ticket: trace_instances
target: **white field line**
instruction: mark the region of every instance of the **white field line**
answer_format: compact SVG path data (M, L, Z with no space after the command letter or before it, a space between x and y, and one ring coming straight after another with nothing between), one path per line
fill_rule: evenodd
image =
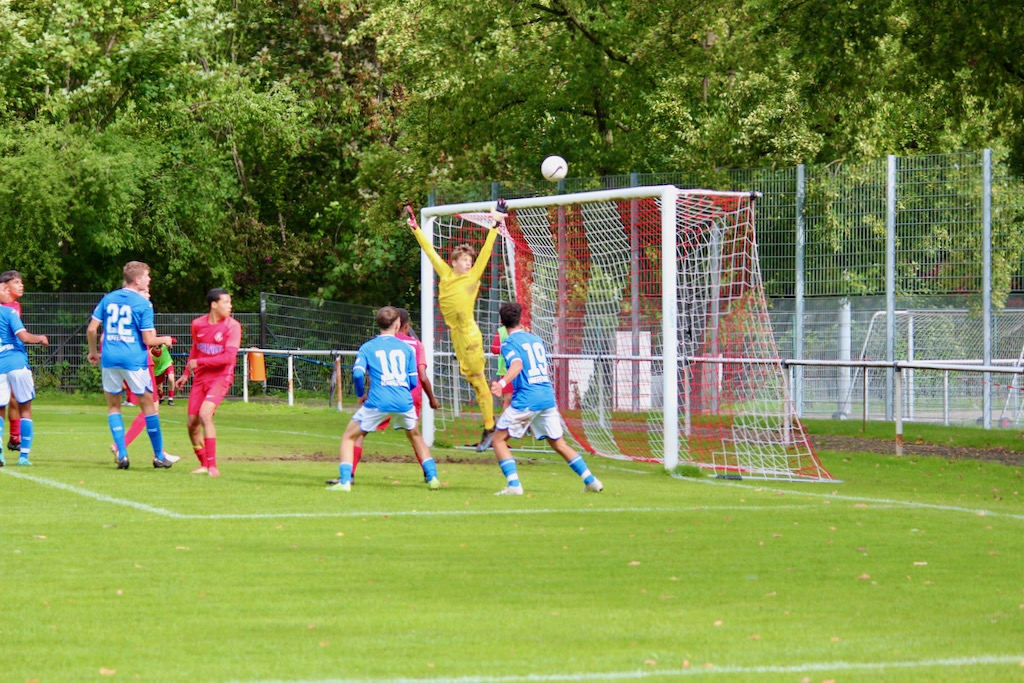
M915 508L970 514L978 516L1002 517L1024 521L1024 514L992 511L986 509L926 503L914 501L905 501L890 499L843 495L836 493L819 493L777 488L754 484L748 484L718 480L687 478L672 474L673 478L704 483L719 486L731 486L757 492L769 492L795 496L803 496L855 502L870 503L877 506Z
M788 665L736 666L712 666L696 665L690 668L682 668L595 673L557 674L531 674L500 676L429 677L423 678L347 678L286 680L282 679L253 681L249 683L542 683L560 681L611 681L676 676L707 676L719 674L730 675L785 674L840 671L880 671L892 669L962 668L985 666L1007 666L1024 667L1024 655L983 655L971 657L881 662L824 662Z
M133 501L106 495L75 486L19 472L14 472L8 467L3 467L0 471L8 476L33 482L39 484L49 486L70 492L102 502L124 506L150 513L172 518L186 518L187 516L168 510Z
M809 509L812 505L728 506L677 506L614 508L550 509L420 511L411 510L391 511L359 511L312 513L291 512L244 514L185 514L95 492L76 486L16 471L0 467L0 473L67 491L103 502L120 505L175 519L235 520L293 518L333 518L379 516L460 516L586 513L637 513L723 511L750 511L796 509ZM1024 514L992 512L988 510L887 499L802 492L729 482L702 480L709 484L740 487L748 490L858 502L871 503L875 509L892 508L917 508L982 516L1003 517L1024 521Z
M434 511L400 510L396 511L378 510L346 511L315 513L290 512L245 514L185 514L95 492L76 486L14 471L9 468L0 468L0 473L84 496L98 501L132 508L149 513L176 519L221 520L245 520L291 518L405 517L421 517L566 514L626 513L689 512L716 511L761 511L787 509L809 509L816 506L808 505L734 506L637 507L621 508L545 509L468 510Z

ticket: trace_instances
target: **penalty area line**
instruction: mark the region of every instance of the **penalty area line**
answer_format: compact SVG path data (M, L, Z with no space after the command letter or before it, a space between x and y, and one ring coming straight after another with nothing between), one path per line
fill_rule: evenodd
M632 671L554 674L532 674L497 676L431 677L427 678L400 677L396 678L343 678L283 680L279 679L251 681L247 683L543 683L561 681L605 681L639 679L672 676L708 676L718 674L732 675L787 674L839 671L879 671L893 669L960 668L984 666L1024 666L1024 655L981 655L973 657L881 662L823 662L789 665L737 666L708 665L658 670L636 670Z
M20 479L70 492L102 502L123 506L150 513L168 517L181 519L189 517L169 510L129 500L119 498L95 492L72 485L19 472L15 472L3 467L0 471L9 476Z

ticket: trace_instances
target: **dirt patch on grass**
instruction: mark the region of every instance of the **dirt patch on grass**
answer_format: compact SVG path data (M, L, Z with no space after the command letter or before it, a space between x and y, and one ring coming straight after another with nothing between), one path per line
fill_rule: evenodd
M903 456L926 456L939 457L949 460L978 460L996 462L1016 467L1024 466L1024 453L1000 448L975 448L925 443L905 442L903 446ZM895 441L850 437L809 435L815 449L839 452L863 452L894 455L896 451Z

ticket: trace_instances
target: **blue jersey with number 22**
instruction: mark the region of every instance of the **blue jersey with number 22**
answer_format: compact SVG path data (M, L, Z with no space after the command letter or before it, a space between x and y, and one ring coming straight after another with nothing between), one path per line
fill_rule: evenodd
M418 378L415 356L410 346L392 335L381 335L361 345L353 369L354 375L364 375L368 373L370 377L369 397L365 403L366 407L385 412L405 413L413 408L411 389L416 385Z
M111 292L103 297L92 313L92 318L101 322L101 328L103 336L102 345L101 366L107 368L119 368L131 370L148 368L148 350L142 341L142 332L146 330L155 330L153 305L147 299L137 292L126 288Z
M511 406L519 410L539 411L556 406L554 390L549 378L545 345L539 337L524 330L515 330L501 343L501 352L506 362L507 367L511 369L513 361L519 360L523 366L522 370L513 380L513 395Z

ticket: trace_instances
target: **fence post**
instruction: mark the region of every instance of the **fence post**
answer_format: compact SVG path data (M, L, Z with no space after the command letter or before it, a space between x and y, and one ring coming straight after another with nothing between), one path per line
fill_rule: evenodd
M342 382L342 376L341 355L335 355L334 365L335 388L337 403L337 409L340 413L343 409Z
M992 237L992 149L986 148L983 152L983 204L982 219L983 223L982 248L983 261L982 274L983 361L987 367L992 364L992 251L991 247ZM991 429L991 385L992 375L987 371L983 376L983 428Z
M293 356L290 352L287 356L287 377L288 399L288 405L293 407L294 403L294 361Z
M266 293L261 291L260 296L260 311L259 318L260 322L259 339L259 347L262 349L267 348L267 310Z
M243 402L248 404L249 400L248 383L249 369L248 356L247 352L242 354L243 364L243 369L242 373L243 379Z
M896 208L896 174L897 156L888 154L886 173L886 238L885 287L887 323L886 328L886 360L890 365L886 372L887 378L885 408L886 420L893 420L894 370L891 364L895 361L895 276Z
M805 230L804 211L806 195L805 178L805 164L799 164L796 168L795 276L795 287L794 291L795 301L793 355L797 360L803 359L805 287ZM799 417L803 415L803 387L804 369L802 365L794 368L793 393L796 413Z

